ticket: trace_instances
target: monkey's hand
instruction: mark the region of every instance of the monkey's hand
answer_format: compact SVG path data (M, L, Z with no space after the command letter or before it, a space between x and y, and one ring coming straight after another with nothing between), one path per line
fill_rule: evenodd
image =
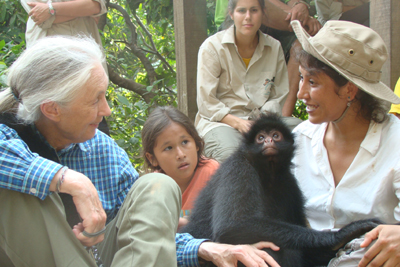
M373 240L377 240L367 251L362 259L359 263L358 267L373 266L398 266L400 263L400 225L380 225L366 234L363 243L359 246L363 247L367 247Z
M212 261L216 266L223 267L232 267L237 266L238 260L246 266L252 266L265 267L269 266L274 267L279 267L276 261L267 253L261 249L265 248L269 248L275 251L279 250L279 247L269 242L260 242L253 245L233 245L223 244L211 242L203 242L199 248L198 256L206 261Z

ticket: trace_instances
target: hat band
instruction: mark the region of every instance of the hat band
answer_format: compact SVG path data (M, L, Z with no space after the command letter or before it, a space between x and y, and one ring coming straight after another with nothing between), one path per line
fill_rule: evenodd
M379 82L381 78L381 71L370 71L348 60L341 55L334 52L327 47L316 43L313 44L319 54L330 62L343 72L351 73L349 74L356 76L368 82L375 83Z

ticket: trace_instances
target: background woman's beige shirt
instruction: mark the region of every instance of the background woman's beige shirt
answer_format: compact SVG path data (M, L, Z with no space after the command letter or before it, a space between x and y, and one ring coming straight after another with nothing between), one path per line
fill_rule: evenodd
M280 114L288 93L288 77L286 64L280 43L271 37L259 31L259 42L247 69L239 54L234 41L234 26L220 32L208 38L200 47L198 57L197 88L197 103L199 111L196 116L195 124L199 133L202 137L211 129L222 126L231 127L226 124L220 122L225 115L231 114L246 120L251 114L261 111L275 112Z
M56 16L52 16L46 21L40 25L36 25L30 16L27 22L26 35L25 34L27 48L37 40L46 36L59 35L77 36L79 35L86 36L90 36L95 39L98 44L101 44L101 39L98 30L97 24L93 17L97 17L107 12L107 9L105 4L105 0L92 0L100 3L101 8L101 12L93 16L79 17L69 21L61 23L53 24L55 17ZM27 13L32 9L32 8L26 4L29 2L47 3L49 0L21 0L21 3ZM69 2L62 0L54 0L51 2Z

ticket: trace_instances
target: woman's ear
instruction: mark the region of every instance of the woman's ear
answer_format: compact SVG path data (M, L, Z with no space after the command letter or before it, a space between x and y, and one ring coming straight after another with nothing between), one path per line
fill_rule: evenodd
M145 155L146 157L153 167L155 167L159 166L158 162L155 156L148 152L146 152Z
M56 103L51 101L52 102L47 102L40 105L40 109L43 115L47 118L52 121L56 121L56 122L60 121L61 114L60 110L60 106Z
M347 86L346 91L346 93L350 99L350 101L354 100L356 95L357 94L359 89L358 89L357 85L356 85L353 83L349 81L346 85Z

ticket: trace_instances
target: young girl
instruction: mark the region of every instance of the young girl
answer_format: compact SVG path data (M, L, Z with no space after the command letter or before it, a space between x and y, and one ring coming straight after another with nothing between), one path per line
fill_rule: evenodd
M176 181L180 188L182 193L182 208L181 217L189 216L193 205L194 201L200 191L205 185L219 165L215 160L205 158L202 154L203 153L204 143L198 134L193 124L188 117L178 110L172 107L158 107L150 114L143 127L142 134L142 144L146 170L161 172L171 177ZM187 219L181 218L180 220L179 227L185 223Z

